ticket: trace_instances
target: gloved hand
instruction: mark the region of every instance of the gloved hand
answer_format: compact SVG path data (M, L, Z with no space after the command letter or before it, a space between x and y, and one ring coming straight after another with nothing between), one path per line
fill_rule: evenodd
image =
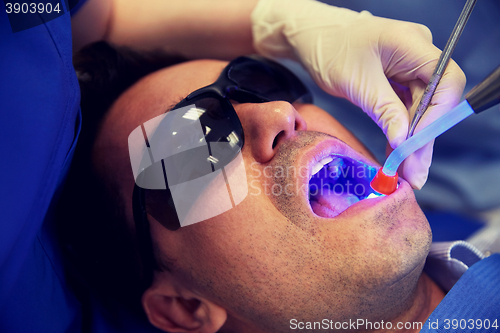
M410 122L440 55L441 51L432 44L432 37L428 28L418 24L376 17L365 11L360 13L310 0L260 0L252 13L254 45L257 51L265 56L290 58L300 61L321 88L333 95L346 98L361 108L375 121L385 134L391 147L395 148L406 139ZM456 63L451 60L427 111L417 127L415 133L458 104L465 85L465 76ZM432 157L433 141L407 158L400 168L400 175L414 187L420 189L426 181Z

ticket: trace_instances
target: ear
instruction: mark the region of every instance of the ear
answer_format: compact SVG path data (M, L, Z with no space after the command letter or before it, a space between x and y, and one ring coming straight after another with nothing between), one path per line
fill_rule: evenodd
M161 277L157 277L153 283L144 293L142 297L142 305L150 322L156 327L167 332L214 333L218 331L226 321L227 317L227 313L225 309L206 299L194 293L182 286L178 286L169 274L162 274Z

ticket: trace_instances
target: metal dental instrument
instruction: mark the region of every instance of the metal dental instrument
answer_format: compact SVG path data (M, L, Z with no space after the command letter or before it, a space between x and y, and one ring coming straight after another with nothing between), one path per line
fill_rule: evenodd
M435 69L420 101L414 116L411 122L407 138L412 136L417 125L423 115L427 109L438 84L446 68L459 39L468 20L477 0L467 0L467 1L449 38L441 54Z

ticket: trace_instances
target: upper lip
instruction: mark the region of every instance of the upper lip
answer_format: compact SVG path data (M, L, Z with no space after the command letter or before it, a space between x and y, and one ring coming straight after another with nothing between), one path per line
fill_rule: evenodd
M298 168L306 168L308 172L308 179L305 181L309 181L312 173L312 169L315 164L320 162L323 159L329 156L336 155L342 155L378 169L381 166L370 160L354 150L341 140L332 137L326 139L318 140L312 148L299 155L298 162L299 163Z

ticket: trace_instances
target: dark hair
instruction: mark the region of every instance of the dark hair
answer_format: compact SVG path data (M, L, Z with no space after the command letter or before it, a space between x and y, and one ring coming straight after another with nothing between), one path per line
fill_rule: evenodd
M91 153L96 134L106 112L117 98L127 89L141 78L157 70L185 61L183 57L166 54L162 52L139 52L126 48L112 46L104 42L99 42L86 47L76 54L73 60L81 91L82 128L70 170L57 209L57 231L66 261L67 273L74 289L80 299L85 299L90 290L104 301L117 301L136 310L140 309L140 298L142 293L138 258L135 249L135 241L125 222L122 206L112 188L107 188L94 171L91 161Z

